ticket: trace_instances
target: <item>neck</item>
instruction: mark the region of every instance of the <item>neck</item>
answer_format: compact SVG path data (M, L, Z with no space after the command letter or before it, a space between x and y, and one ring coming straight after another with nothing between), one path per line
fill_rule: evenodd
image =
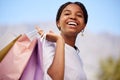
M61 34L65 41L65 43L66 43L71 46L74 47L75 46L76 36L68 36Z

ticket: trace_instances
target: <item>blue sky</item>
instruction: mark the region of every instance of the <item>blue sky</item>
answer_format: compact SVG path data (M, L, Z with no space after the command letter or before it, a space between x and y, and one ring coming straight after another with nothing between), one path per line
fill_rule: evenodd
M0 0L0 25L3 24L14 24L27 23L43 21L55 21L55 18L57 10L62 3L69 1L67 0ZM103 31L109 32L113 34L115 34L120 35L120 16L119 18L120 12L120 7L119 9L120 1L118 0L78 0L80 1L86 6L89 16L89 18L87 26L88 29L94 32L105 32ZM75 0L68 0L71 1L77 1Z

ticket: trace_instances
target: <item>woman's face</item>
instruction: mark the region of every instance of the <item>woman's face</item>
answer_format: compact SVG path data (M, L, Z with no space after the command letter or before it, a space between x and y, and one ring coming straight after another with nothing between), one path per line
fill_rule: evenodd
M84 29L85 25L84 21L84 17L83 12L79 6L75 4L70 4L66 6L63 10L60 17L59 21L57 23L58 28L59 27L62 34L72 36L72 35L75 36L82 30Z

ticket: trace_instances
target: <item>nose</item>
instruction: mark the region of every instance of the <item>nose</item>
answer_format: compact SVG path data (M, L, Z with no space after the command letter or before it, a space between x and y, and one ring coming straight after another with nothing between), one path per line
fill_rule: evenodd
M76 19L76 16L73 14L71 14L70 17L70 19Z

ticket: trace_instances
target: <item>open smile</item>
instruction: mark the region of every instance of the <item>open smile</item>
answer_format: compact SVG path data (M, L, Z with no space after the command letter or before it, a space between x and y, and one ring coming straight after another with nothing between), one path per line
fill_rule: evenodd
M78 23L77 23L73 21L70 21L66 23L72 27L77 27Z

